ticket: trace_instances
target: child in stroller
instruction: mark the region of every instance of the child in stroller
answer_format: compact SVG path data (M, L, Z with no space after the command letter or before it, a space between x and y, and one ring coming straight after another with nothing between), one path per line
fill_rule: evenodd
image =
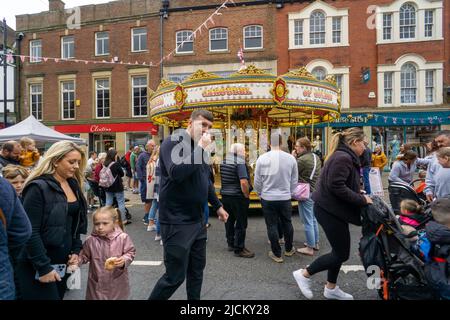
M379 272L380 280L381 284L378 289L381 297L386 300L421 300L436 299L435 291L428 285L423 268L425 264L412 250L412 244L403 233L403 229L392 210L380 197L372 196L373 204L363 208L361 213L362 219L362 232L363 236L360 241L359 250L362 262L367 272L375 267ZM369 278L374 275L368 273Z
M411 182L411 184L399 182L391 182L388 187L389 197L390 202L393 210L395 214L401 214L400 204L403 200L408 199L412 200L416 202L422 206L426 206L426 197L424 193L417 193L414 188L414 184L422 179L418 179Z
M431 247L428 261L424 268L427 281L441 299L450 300L450 198L442 198L436 200L431 204L431 208L434 221L429 222L425 227L426 235L431 245Z
M424 211L424 207L420 205L414 200L407 199L400 202L400 214L398 218L403 230L403 234L406 235L410 242L418 240L417 234L417 230L423 229L425 225L431 218L430 210Z

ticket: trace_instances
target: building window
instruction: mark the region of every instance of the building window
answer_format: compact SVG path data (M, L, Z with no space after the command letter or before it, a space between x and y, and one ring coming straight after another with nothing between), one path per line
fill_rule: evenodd
M294 23L294 38L295 44L296 46L303 45L303 20L295 20Z
M65 120L70 120L75 119L75 85L74 81L64 81L66 82L61 82L61 92L62 114L62 119Z
M425 13L425 37L432 37L433 35L433 27L434 15L434 11L432 10L426 10Z
M383 14L383 40L391 40L392 38L392 14Z
M62 37L61 40L61 58L64 59L70 59L75 57L75 45L74 36L68 36L66 37Z
M30 42L30 63L37 63L42 61L42 41L40 40L33 40L31 41Z
M325 79L327 75L327 71L322 67L317 67L312 70L312 74L316 79L321 80L325 80Z
M223 51L228 50L228 30L225 28L218 28L214 29L210 29L210 51Z
M414 6L408 3L403 5L400 9L400 39L410 39L415 38L416 20L416 11Z
M96 117L99 118L109 118L110 116L110 83L109 79L100 79L96 80Z
M332 39L333 43L341 43L341 18L339 17L333 17L332 20Z
M434 101L434 71L432 70L427 70L426 73L426 80L426 102L429 103Z
M244 49L259 49L263 48L263 28L260 26L255 25L253 26L248 26L244 28Z
M145 28L136 28L132 29L132 50L133 52L146 51L147 49L147 29Z
M387 104L392 104L392 92L393 88L392 84L393 74L392 72L388 72L384 73L384 103Z
M416 79L416 69L414 65L408 63L403 65L401 69L401 103L416 103L417 82Z
M148 110L147 87L147 76L137 76L132 78L133 102L133 116L135 117L148 116Z
M325 16L322 12L318 11L316 11L311 14L310 21L310 44L324 44L325 42Z
M341 74L335 74L334 76L335 78L337 87L341 90L342 93L343 86L342 88L343 84L343 75Z
M193 47L193 32L189 30L185 30L181 31L176 32L176 52L179 53L192 53L194 52Z
M30 106L31 108L30 113L38 120L43 120L42 113L43 97L42 88L42 84L31 84L30 87Z
M96 46L96 55L109 55L109 33L107 32L98 32L95 34L96 42L95 40Z

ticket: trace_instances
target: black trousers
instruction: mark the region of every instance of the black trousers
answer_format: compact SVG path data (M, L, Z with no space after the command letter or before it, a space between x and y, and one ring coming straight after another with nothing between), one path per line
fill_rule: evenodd
M166 269L165 273L157 282L148 300L168 300L178 288L186 279L187 300L200 300L201 289L203 278L203 273L206 263L206 245L207 233L205 225L201 222L200 223L185 225L179 225L161 224L161 236L163 241L164 255L164 262Z
M26 300L62 300L67 289L66 282L69 276L67 273L60 282L42 283L35 279L36 270L35 270L30 261L20 261L16 263L15 270L18 289L20 293L19 299Z
M349 224L333 215L328 212L316 204L314 204L314 212L317 220L322 227L332 248L331 252L316 259L307 269L308 273L311 275L328 269L327 281L334 284L336 283L340 269L343 263L348 260L350 252L350 245L351 247L350 239Z
M229 216L228 220L225 224L226 235L227 241L229 247L234 247L236 254L243 250L245 246L246 230L248 223L248 212L250 201L248 198L242 197L238 197L222 195L222 202L224 209L228 212Z
M271 243L271 249L275 256L281 257L281 248L279 243L280 235L278 229L278 223L281 222L281 226L284 237L286 251L291 251L293 246L293 237L294 231L291 218L292 218L292 205L290 200L276 201L268 201L261 199L262 207L268 234L268 237Z

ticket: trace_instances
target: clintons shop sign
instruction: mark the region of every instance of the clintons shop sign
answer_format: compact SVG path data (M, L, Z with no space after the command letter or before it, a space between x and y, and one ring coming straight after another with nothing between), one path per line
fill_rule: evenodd
M67 125L55 126L54 129L59 132L67 134L90 133L104 133L127 132L149 132L153 135L158 135L158 126L151 123L121 123L119 124L98 124L76 125Z

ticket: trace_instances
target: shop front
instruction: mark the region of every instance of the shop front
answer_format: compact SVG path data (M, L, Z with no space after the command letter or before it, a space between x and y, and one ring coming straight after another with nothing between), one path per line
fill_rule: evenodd
M348 113L342 113L340 118L329 124L319 124L314 127L314 137L319 136L317 139L323 140L323 152L326 152L331 136L334 131L344 129L348 127L363 127L368 139L372 142L370 146L373 150L378 144L382 148L389 160L389 165L395 159L402 144L410 144L420 157L426 156L427 151L425 145L433 139L438 131L450 128L450 111L446 110L444 111L416 112L378 113ZM298 136L306 135L311 139L311 127L297 129Z
M144 146L149 139L155 139L158 144L160 139L158 135L158 126L151 123L110 123L108 124L91 124L69 125L58 125L54 127L55 130L66 134L77 135L89 141L89 151L104 152L108 151L111 148L115 148L121 156L132 146Z

